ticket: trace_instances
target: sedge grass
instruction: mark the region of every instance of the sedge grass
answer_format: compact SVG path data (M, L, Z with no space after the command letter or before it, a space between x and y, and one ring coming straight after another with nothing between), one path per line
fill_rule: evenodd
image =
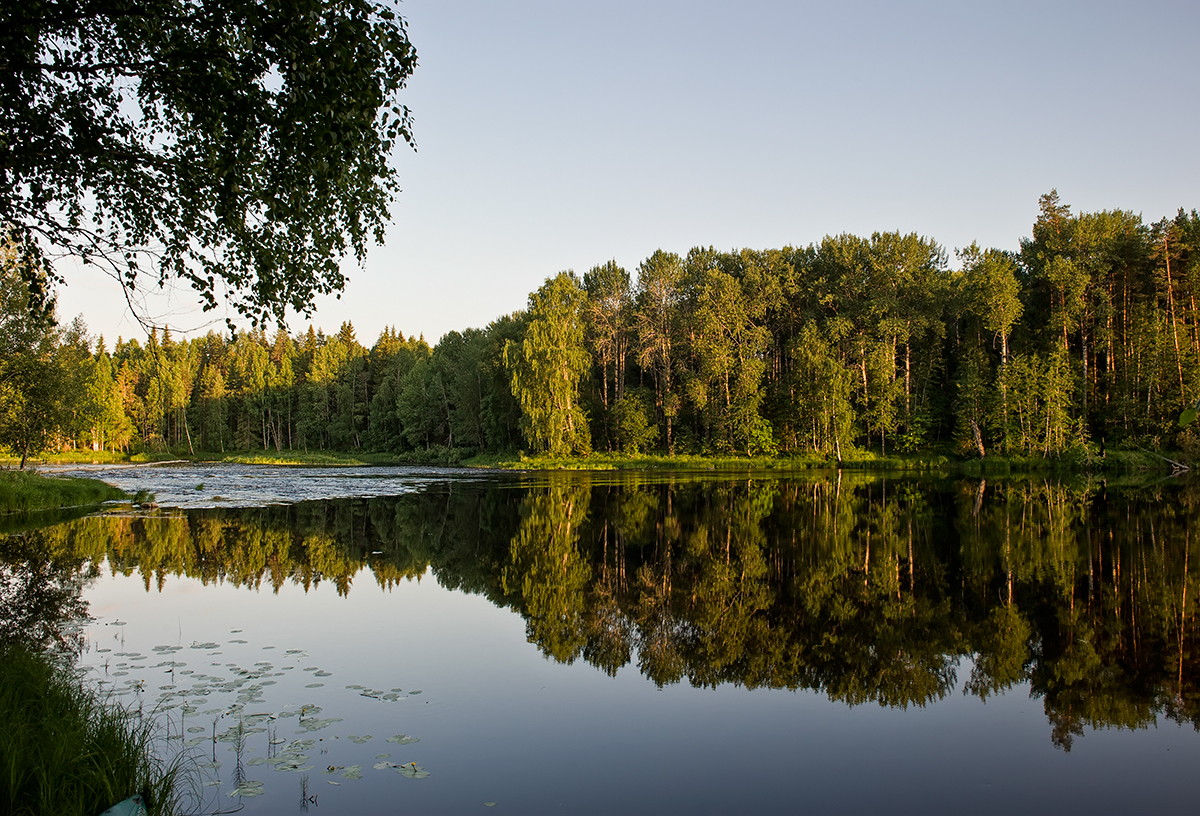
M61 660L17 645L0 646L0 812L14 816L93 816L135 794L142 794L152 815L173 813L178 770L155 757L156 724L133 711L103 701L94 690L84 685Z

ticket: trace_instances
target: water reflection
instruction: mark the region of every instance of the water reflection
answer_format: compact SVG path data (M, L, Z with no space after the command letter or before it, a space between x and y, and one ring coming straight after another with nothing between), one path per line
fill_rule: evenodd
M149 591L175 574L269 590L290 581L308 587L327 580L343 595L367 575L385 587L432 572L441 585L483 595L523 616L529 641L557 662L585 661L610 674L630 664L659 686L678 683L820 690L835 700L900 707L928 705L952 692L964 670L966 692L984 699L1024 682L1043 701L1055 744L1067 750L1085 726L1144 728L1161 716L1200 727L1196 677L1196 566L1190 558L1192 528L1200 529L1194 484L1120 485L1111 482L898 480L846 475L820 479L615 482L570 473L529 483L445 484L399 497L316 502L261 508L92 517L0 539L7 552L37 551L48 586L66 587L57 620L78 612L78 581L104 559L113 571L141 576Z

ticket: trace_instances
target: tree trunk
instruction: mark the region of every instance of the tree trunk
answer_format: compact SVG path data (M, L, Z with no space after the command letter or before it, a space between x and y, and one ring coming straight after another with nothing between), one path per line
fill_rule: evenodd
M985 450L980 429L976 421L972 419L970 424L972 429L975 443L981 459L985 457Z

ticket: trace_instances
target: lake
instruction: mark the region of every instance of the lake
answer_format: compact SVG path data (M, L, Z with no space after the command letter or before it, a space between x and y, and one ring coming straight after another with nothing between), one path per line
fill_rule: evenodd
M193 812L296 813L615 813L925 813L929 811L1107 813L1191 811L1200 797L1196 630L1199 562L1191 557L1191 531L1200 529L1200 491L1192 480L1071 477L980 479L862 473L491 473L409 468L324 469L186 465L92 470L122 488L154 491L161 507L142 511L125 506L2 537L9 563L40 564L54 589L38 624L78 644L88 678L162 723L165 750L190 755Z

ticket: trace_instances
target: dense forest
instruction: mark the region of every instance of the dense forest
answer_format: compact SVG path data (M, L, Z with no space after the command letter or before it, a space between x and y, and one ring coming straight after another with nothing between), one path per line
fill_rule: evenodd
M933 239L895 232L830 236L808 247L724 252L696 247L683 256L657 250L632 273L610 261L584 273L561 272L529 296L527 308L481 328L449 333L434 345L388 328L367 348L348 322L330 336L311 327L300 334L251 332L176 340L165 330L144 340L92 341L80 320L64 328L10 330L36 320L17 306L25 281L4 272L4 348L0 350L0 440L20 453L52 446L133 451L327 450L471 453L526 451L559 455L604 451L773 455L812 454L833 458L868 449L887 454L937 449L962 456L1097 454L1112 446L1200 449L1194 429L1180 430L1178 417L1200 394L1200 216L1195 209L1148 225L1140 215L1120 210L1074 214L1053 192L1041 197L1039 217L1017 253L971 246L951 254Z

